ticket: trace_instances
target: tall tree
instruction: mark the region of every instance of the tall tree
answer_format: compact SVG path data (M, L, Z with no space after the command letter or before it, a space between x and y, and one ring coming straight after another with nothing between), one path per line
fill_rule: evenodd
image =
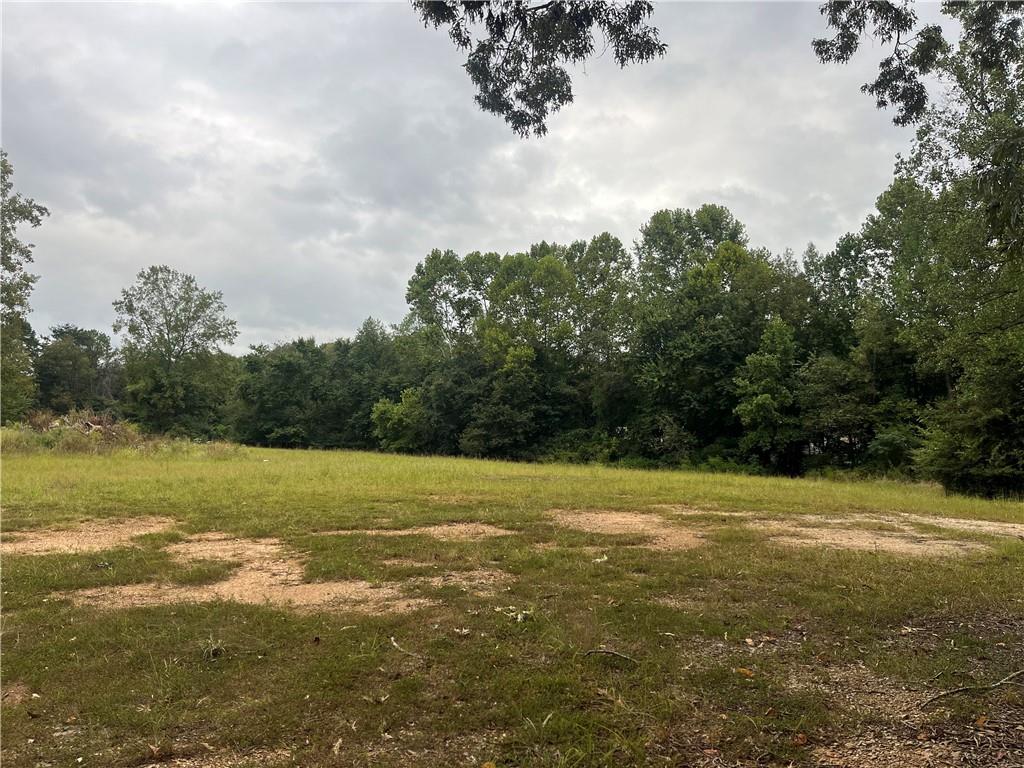
M13 168L5 151L0 150L0 416L5 421L17 420L32 406L35 396L35 388L32 376L34 336L26 318L29 307L29 297L37 276L28 272L28 265L32 263L34 245L21 239L17 230L21 227L37 228L50 213L44 206L14 190Z
M221 351L221 345L233 342L238 334L236 322L228 317L221 293L201 288L193 276L162 266L153 266L138 273L135 284L123 290L114 306L117 314L114 326L115 332L125 331L123 350L126 367L126 382L130 410L147 428L162 431L176 430L189 434L207 434L220 420L219 413L233 384L237 362Z
M233 342L238 334L236 321L227 317L222 292L206 290L199 285L194 276L179 272L165 265L158 265L139 272L133 285L122 290L120 298L112 304L117 314L114 325L114 332L126 331L125 348L151 356L168 370L187 357L212 353L219 350L220 345Z
M47 208L15 191L13 178L14 172L6 151L0 150L0 229L0 265L2 269L2 284L0 288L0 304L4 317L17 316L24 317L28 310L29 295L38 277L28 272L28 265L32 263L34 245L19 238L17 228L27 225L31 228L37 228L50 213Z

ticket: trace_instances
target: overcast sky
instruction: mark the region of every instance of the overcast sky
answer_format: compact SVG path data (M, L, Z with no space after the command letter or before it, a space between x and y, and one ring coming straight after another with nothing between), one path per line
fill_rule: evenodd
M670 49L664 59L618 71L609 53L579 72L574 81L576 101L551 120L546 138L518 140L499 118L478 112L460 56L443 31L425 30L408 4L3 4L2 142L14 164L16 187L50 207L52 216L29 238L37 244L32 323L40 331L62 321L110 331L113 301L141 268L160 262L197 275L200 283L221 291L242 332L238 347L314 334L322 342L353 332L367 315L397 323L405 313L404 286L413 268L431 249L515 251L541 240L565 242L609 231L629 244L654 210L717 202L731 207L757 245L801 251L809 240L829 249L839 235L857 227L891 178L894 156L912 139L858 91L883 53L869 44L849 67L824 67L815 61L809 42L824 29L815 3L660 4L653 17Z

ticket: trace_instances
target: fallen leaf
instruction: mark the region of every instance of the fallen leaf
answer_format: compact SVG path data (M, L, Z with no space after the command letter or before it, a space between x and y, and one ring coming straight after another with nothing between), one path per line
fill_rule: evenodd
M750 669L740 667L742 668L736 668L734 671L746 677L750 678L755 675L754 671Z

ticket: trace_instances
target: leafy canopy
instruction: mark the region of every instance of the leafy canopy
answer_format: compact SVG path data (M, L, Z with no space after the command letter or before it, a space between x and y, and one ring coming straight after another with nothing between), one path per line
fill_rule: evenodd
M165 265L158 265L139 272L135 284L121 291L121 297L113 303L117 315L114 325L114 332L126 331L126 347L155 357L168 369L185 358L215 352L221 344L234 342L238 334L236 321L227 317L221 292L201 288L193 276L176 271Z
M626 2L568 2L559 0L537 3L509 0L478 2L415 0L413 4L426 26L446 27L453 44L468 53L465 69L478 90L475 100L483 110L503 117L512 129L522 137L546 134L548 117L574 99L568 65L582 63L596 53L595 31L601 33L620 67L662 56L666 48L659 38L657 29L646 24L654 6L648 2L633 0Z

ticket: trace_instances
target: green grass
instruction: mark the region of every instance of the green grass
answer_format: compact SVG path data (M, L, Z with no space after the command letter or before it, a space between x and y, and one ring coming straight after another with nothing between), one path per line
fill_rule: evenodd
M348 452L246 450L159 455L7 455L2 469L5 532L90 518L155 515L177 519L181 534L213 530L253 537L276 536L307 555L309 580L400 581L427 574L488 568L510 573L509 588L485 597L409 581L409 593L439 598L439 606L407 614L305 613L225 602L108 610L75 607L55 593L80 588L159 581L198 585L222 579L231 566L213 561L183 567L161 549L175 534L148 536L135 547L75 555L3 557L3 676L41 695L3 712L3 754L7 765L138 765L153 753L202 754L208 750L285 749L284 765L495 765L568 766L695 764L703 757L771 765L814 764L814 749L872 729L901 728L884 708L866 713L805 679L862 664L893 686L925 692L997 679L1024 665L1024 541L941 529L944 536L988 543L992 549L958 558L910 558L876 553L777 546L755 526L714 512L753 511L769 516L908 513L1023 523L1024 504L944 495L937 487L889 482L847 482L390 456ZM689 504L710 514L678 523L707 529L703 546L673 553L626 546L643 538L594 534L556 527L544 513L552 508L646 510L654 504ZM956 698L915 718L943 733L970 726L981 713L1024 712L1020 691L1010 687ZM319 531L413 526L452 521L487 521L517 535L469 542L440 542L425 536L309 535ZM630 657L586 653L601 647Z

